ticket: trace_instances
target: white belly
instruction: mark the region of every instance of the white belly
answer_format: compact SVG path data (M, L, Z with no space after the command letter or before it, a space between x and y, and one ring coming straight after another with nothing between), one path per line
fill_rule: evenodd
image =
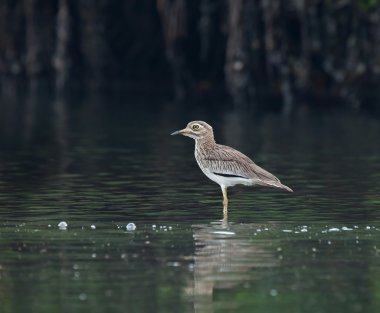
M206 169L204 169L200 166L201 169L206 176L211 180L215 182L221 186L228 187L240 184L245 185L252 185L254 184L252 180L238 177L226 177L218 175L217 175Z
M253 180L244 178L236 177L226 177L218 175L216 175L213 173L203 171L207 177L221 186L229 187L237 185L245 185L249 186L252 185L252 181Z

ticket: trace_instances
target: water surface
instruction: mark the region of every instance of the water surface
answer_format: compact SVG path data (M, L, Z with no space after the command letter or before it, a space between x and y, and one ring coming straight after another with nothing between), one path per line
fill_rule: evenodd
M244 312L375 312L380 306L380 159L380 121L368 115L351 112L309 110L306 105L285 116L282 112L260 113L234 109L228 105L215 103L208 110L202 101L181 105L156 97L120 95L116 97L95 95L72 100L55 98L37 90L25 96L17 94L2 98L0 124L0 300L1 312ZM222 222L222 197L219 186L208 180L198 168L193 155L192 139L168 136L172 131L182 128L191 119L201 119L213 124L217 141L238 148L295 190L293 194L271 189L241 187L231 188L228 222ZM134 222L137 230L127 231L126 224ZM60 221L68 222L67 230L58 229Z

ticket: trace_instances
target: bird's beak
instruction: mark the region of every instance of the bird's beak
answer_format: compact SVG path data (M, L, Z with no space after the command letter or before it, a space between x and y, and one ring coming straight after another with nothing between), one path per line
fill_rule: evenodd
M185 129L179 130L172 133L170 134L173 135L185 134L187 131L186 127Z

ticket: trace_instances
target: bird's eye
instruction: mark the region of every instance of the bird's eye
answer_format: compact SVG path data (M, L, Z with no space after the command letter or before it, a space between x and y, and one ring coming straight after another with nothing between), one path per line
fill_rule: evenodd
M192 130L197 131L195 130L199 130L200 126L198 124L194 124L193 126L192 124Z

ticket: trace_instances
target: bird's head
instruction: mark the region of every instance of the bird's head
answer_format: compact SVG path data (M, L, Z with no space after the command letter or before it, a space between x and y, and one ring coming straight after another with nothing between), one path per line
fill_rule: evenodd
M213 140L213 130L211 126L205 122L201 121L192 121L187 124L186 128L183 129L178 131L173 132L171 135L176 135L180 134L184 136L190 137L196 140L209 138Z

